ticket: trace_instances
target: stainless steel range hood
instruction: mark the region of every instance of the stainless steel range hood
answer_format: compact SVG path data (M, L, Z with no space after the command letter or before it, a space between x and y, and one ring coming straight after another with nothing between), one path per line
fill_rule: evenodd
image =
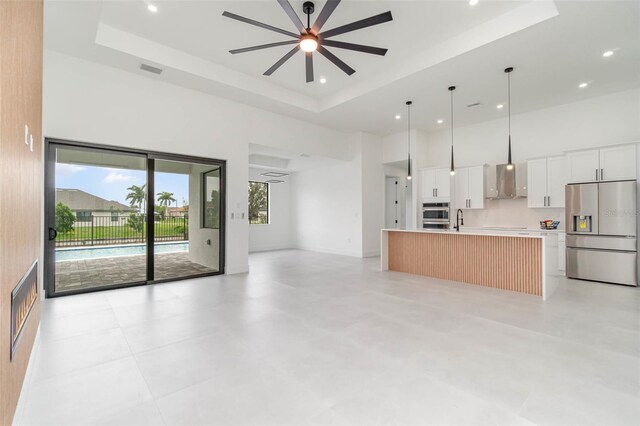
M488 167L485 192L485 198L490 199L506 199L527 198L527 163L516 163L513 169L509 170L506 164L500 164L493 167Z

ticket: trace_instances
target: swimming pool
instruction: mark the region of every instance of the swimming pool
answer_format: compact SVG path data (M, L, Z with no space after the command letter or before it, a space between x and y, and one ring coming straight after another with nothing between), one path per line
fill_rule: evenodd
M113 257L142 255L146 254L146 244L130 244L126 245L122 245L102 247L92 247L72 248L56 249L55 261L79 260ZM188 252L189 242L180 242L178 243L161 243L155 244L155 254L163 253Z

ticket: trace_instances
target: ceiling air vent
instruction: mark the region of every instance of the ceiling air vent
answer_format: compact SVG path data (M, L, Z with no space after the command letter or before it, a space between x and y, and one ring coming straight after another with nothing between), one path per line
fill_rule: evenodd
M473 102L475 103L468 104L467 107L469 108L476 107L482 105L481 102Z
M163 71L164 70L147 64L142 63L140 66L140 69L146 71L156 74L160 75Z

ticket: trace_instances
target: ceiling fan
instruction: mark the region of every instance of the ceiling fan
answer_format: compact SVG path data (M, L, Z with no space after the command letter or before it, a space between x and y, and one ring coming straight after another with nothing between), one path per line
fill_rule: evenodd
M288 0L277 0L298 30L299 34L225 11L223 16L288 36L294 39L278 42L231 50L230 53L237 54L286 45L297 45L267 70L263 75L270 76L297 52L301 50L305 53L306 75L306 83L314 81L313 52L317 51L348 75L352 75L356 71L325 48L326 46L384 56L388 49L332 40L328 38L390 21L393 19L390 11L322 32L320 32L323 26L339 4L341 0L327 0L324 6L313 25L310 24L310 15L314 13L315 7L314 3L306 0L303 5L303 11L307 16L307 23L306 28Z

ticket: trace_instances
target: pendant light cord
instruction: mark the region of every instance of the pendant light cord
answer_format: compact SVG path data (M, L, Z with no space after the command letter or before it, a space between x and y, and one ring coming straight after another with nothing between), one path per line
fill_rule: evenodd
M508 124L509 136L511 136L511 91L510 76L510 72L507 73L508 77Z
M453 90L450 90L451 98L451 103L450 101L451 107L451 146L453 150L454 140L454 107Z

